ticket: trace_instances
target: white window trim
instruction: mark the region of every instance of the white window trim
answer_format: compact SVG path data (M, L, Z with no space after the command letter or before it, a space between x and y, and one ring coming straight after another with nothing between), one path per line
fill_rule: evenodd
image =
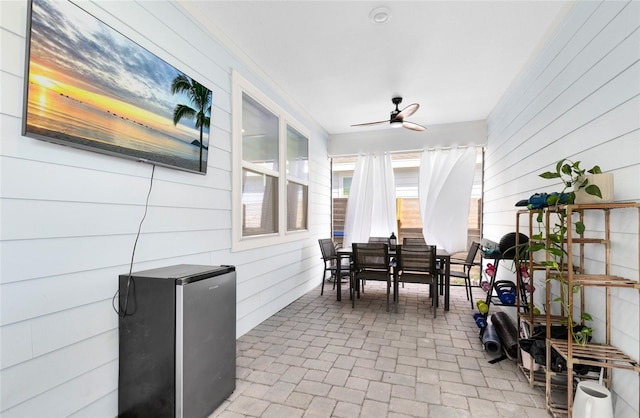
M287 206L286 183L288 178L297 183L309 187L308 196L311 196L310 181L300 181L288 176L286 172L286 128L288 124L308 139L309 150L307 154L311 157L311 142L309 130L278 105L238 72L233 70L232 75L232 214L232 251L241 251L305 239L310 236L309 230L287 231L287 225L286 210ZM278 191L278 232L270 234L242 237L242 172L243 168L242 151L242 96L243 92L247 94L278 117L280 138L279 142ZM307 202L307 222L309 219L310 198ZM253 169L248 163L243 167ZM264 170L255 170L259 172L264 172Z

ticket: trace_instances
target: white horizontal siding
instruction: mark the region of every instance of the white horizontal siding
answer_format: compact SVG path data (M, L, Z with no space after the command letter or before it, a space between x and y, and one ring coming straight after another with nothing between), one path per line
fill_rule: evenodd
M107 332L56 351L37 357L30 361L2 370L3 384L1 400L3 408L8 409L73 379L114 360L118 358L118 329L113 329ZM114 382L103 382L103 384L113 386Z
M31 331L31 322L25 321L0 327L0 341L2 341L2 350L0 353L0 370L4 369L12 365L28 360L33 357Z
M28 401L20 404L3 412L3 417L39 418L52 417L73 416L75 412L79 416L88 417L98 417L105 416L104 411L117 409L117 392L118 360L116 359L55 387L34 397ZM105 385L105 382L116 382L116 386ZM88 409L95 404L100 407ZM103 404L103 398L108 402Z
M150 185L151 165L21 137L27 1L0 1L0 34L2 41L0 120L0 381L0 416L117 416L118 322L111 305L119 274L127 273ZM206 31L174 1L78 2L80 6L159 57L213 90L211 140L206 177L163 167L156 167L146 216L136 250L133 271L176 264L235 264L238 274L237 333L241 335L320 283L321 263L317 239L330 234L330 168L327 153L327 134L267 80L256 74ZM309 223L312 234L301 241L245 252L231 253L231 70L238 70L311 130L310 147Z
M597 164L605 171L614 172L614 199L618 201L640 201L640 51L640 2L577 2L554 36L506 95L488 120L488 143L485 165L483 235L497 241L503 234L514 231L516 219L515 203L537 192L559 191L562 187L559 182L542 179L537 174L554 169L556 162L563 158L580 161L585 169ZM612 233L611 273L638 280L638 210L612 211L611 229ZM626 289L612 289L612 343L637 360L640 355L638 334L639 296L637 291ZM638 416L638 374L616 370L613 374L616 416ZM585 299L587 311L593 316L594 339L601 342L604 337L605 314L602 289L588 289ZM587 247L585 263L588 272L604 273L604 252L602 248ZM588 229L587 236L601 236L604 228L602 214L589 214L584 221ZM546 284L540 274L536 274L536 289L543 289ZM503 268L500 277L513 279L513 273ZM542 306L543 292L536 292L535 303ZM528 222L523 215L521 232L528 233ZM554 293L559 290L551 283Z

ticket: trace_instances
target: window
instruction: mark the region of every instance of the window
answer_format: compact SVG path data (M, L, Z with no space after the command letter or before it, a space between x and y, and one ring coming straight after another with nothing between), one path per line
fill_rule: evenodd
M303 230L307 229L308 184L308 139L296 130L290 126L287 126L287 165L286 169L287 175L287 231Z
M299 234L308 231L309 143L308 134L291 116L234 71L233 116L234 145L233 150L234 167L233 174L233 249L240 250L275 244L301 238Z
M352 181L352 177L350 176L348 177L343 177L342 180L342 197L344 197L348 198Z

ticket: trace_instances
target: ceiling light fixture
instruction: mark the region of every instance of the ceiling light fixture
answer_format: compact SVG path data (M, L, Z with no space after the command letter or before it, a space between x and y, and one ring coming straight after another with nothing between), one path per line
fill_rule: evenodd
M374 24L383 24L389 21L391 17L391 10L386 7L379 7L372 10L369 15L370 20Z

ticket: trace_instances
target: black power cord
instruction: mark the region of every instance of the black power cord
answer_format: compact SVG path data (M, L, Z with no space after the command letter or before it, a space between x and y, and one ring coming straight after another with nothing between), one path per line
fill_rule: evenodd
M116 299L119 295L119 287L116 291L112 299L112 307L121 319L124 319L128 314L127 310L128 308L130 294L130 290L133 290L134 306L135 304L135 284L132 278L132 272L136 248L140 236L143 223L147 215L150 195L152 190L155 170L156 166L152 164L152 173L151 173L149 189L147 194L144 213L139 225L133 248L130 263L130 267L128 275L124 304L124 308L118 301L118 307L116 307Z

